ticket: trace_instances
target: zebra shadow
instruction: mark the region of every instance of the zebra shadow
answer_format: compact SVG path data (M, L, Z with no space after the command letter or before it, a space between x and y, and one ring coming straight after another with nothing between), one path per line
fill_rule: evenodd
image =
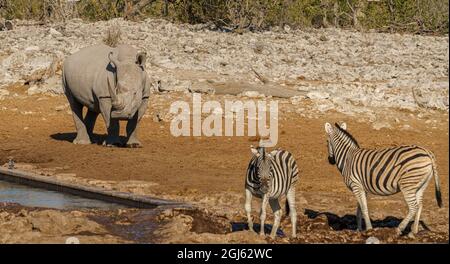
M314 219L321 215L325 215L327 219L328 224L334 231L351 230L357 230L356 215L347 214L341 217L335 214L328 212L320 212L309 209L305 209L305 215L310 219ZM402 219L392 216L388 216L381 220L375 220L371 219L371 221L373 228L396 228L401 223ZM410 222L404 231L405 234L411 230L411 226L413 222ZM425 230L430 231L423 221L418 222ZM363 219L362 224L363 229L365 229L365 224Z
M242 231L245 230L249 230L249 227L247 223L241 222L231 222L232 232ZM273 226L269 224L265 224L264 227L264 231L267 236L268 233L269 235L271 231ZM261 229L261 225L257 223L254 223L253 226L253 231L259 233ZM285 235L281 228L278 228L277 233L276 233L278 237L285 237Z

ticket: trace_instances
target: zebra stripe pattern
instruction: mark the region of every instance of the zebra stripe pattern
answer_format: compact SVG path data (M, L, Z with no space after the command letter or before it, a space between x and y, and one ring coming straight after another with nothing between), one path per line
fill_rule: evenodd
M372 228L368 212L366 194L368 193L385 196L394 194L400 192L403 194L409 210L407 215L402 221L398 227L398 232L402 233L409 222L415 216L415 220L412 229L413 234L418 233L418 226L422 209L422 201L423 193L432 178L434 177L435 183L435 192L438 205L441 208L442 202L439 184L439 179L436 168L434 155L426 149L415 145L407 146L400 146L383 149L373 150L360 148L357 142L346 130L346 123L333 126L326 122L325 129L328 139L328 158L331 164L335 164L342 175L346 186L353 192L357 199L357 219L358 229L361 230L361 217L364 217L366 228L370 229Z
M266 216L266 211L267 203L269 203L275 215L275 220L270 236L274 237L279 226L281 217L281 208L279 204L279 199L286 196L286 212L289 212L292 224L292 236L296 237L296 224L297 218L295 206L295 185L298 179L298 169L297 164L292 154L284 150L277 150L267 153L264 147L252 148L253 156L248 166L245 185L246 195L245 209L247 214L249 228L253 230L253 223L251 217L251 203L252 195L262 199L260 218L261 224L260 234L264 236L264 224Z

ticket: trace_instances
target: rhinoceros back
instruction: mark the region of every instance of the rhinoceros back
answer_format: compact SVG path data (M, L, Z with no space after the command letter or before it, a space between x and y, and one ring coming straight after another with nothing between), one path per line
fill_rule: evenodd
M84 48L70 56L65 61L63 67L63 84L65 91L68 90L76 100L92 110L96 108L95 103L94 87L96 83L103 82L106 86L106 77L107 79L109 61L108 54L115 49L105 45L96 45ZM107 92L106 88L101 90L106 93Z

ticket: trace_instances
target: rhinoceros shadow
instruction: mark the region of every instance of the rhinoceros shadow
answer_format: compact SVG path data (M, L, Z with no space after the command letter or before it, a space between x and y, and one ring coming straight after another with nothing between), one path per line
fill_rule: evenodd
M51 138L55 140L62 141L64 141L72 143L73 141L76 137L77 133L73 132L69 133L57 133L50 135ZM94 133L91 139L93 144L102 145L105 140L107 136L108 135L102 134L98 134ZM120 136L119 138L121 142L125 142L126 141L126 137L124 136Z

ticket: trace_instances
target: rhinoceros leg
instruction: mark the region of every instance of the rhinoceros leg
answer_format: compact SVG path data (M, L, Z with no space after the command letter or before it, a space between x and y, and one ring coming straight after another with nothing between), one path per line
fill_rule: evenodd
M148 105L148 99L143 99L143 100L140 107L137 112L132 119L128 120L126 129L127 135L127 141L126 145L127 147L136 148L142 147L142 143L138 140L137 135L137 126L143 115L144 115Z
M119 134L120 128L118 119L112 119L110 114L111 112L111 103L110 99L101 99L99 105L100 105L100 109L102 116L104 119L107 129L107 137L103 144L104 145L108 147L119 146L121 145Z
M71 108L73 118L77 131L77 135L75 139L73 141L74 144L91 144L91 143L85 124L84 124L82 115L83 105L75 100L71 94L67 92L66 94Z
M86 128L88 134L92 142L93 136L93 131L96 121L98 114L99 113L88 110L88 111L84 119L84 121Z

